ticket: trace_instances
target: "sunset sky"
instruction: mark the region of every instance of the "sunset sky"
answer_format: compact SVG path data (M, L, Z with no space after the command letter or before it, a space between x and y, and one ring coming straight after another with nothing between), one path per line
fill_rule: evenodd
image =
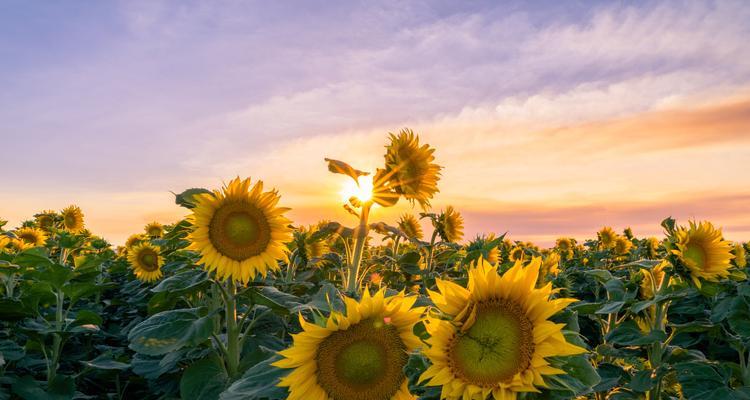
M591 237L601 226L632 227L637 236L660 235L659 221L671 215L684 223L689 219L707 219L723 227L728 240L750 240L750 8L749 2L480 2L432 1L428 2L68 1L0 1L0 217L15 226L42 209L58 210L72 203L82 206L89 229L117 244L152 220L170 224L187 214L174 203L173 193L191 187L217 188L236 175L258 179L279 190L294 222L303 225L327 218L351 225L356 222L342 210L340 191L346 177L327 172L324 156L348 161L359 169L372 170L382 164L387 134L408 126L434 148L444 171L433 206L437 210L453 204L465 217L467 239L480 232L508 232L510 238L549 244L558 236ZM375 209L373 219L393 222L401 212L419 212L404 201L393 209Z

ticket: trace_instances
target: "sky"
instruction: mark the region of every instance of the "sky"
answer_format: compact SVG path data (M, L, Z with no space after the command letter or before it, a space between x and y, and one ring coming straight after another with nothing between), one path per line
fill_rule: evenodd
M325 218L352 225L356 222L342 210L340 191L346 177L328 173L323 157L341 159L370 172L382 164L387 135L408 126L435 149L436 161L444 167L433 209L454 205L465 218L467 239L481 232L508 233L508 238L550 244L559 236L592 237L601 226L632 227L637 236L661 235L660 221L669 215L686 224L688 219L713 220L730 240L750 241L750 3L743 1L698 2L482 1L341 2L333 1L268 2L264 1L47 1L1 0L0 11L0 217L14 227L38 211L80 204L89 229L117 244L152 220L170 224L188 213L174 203L173 193L192 187L218 188L236 176L251 177L279 190L295 224L309 224ZM394 223L401 213L422 211L404 202L393 208L375 210L372 219Z

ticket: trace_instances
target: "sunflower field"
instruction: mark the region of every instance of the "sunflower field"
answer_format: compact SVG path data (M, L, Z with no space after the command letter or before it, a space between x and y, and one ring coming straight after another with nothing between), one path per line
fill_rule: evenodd
M563 399L750 399L750 285L746 278L747 244L728 242L711 222L663 220L661 237L636 238L629 228L619 232L606 226L585 241L563 236L549 249L494 233L464 239L462 215L455 208L431 209L443 171L433 149L409 129L388 136L382 168L364 172L341 160L325 159L329 170L356 188L344 207L353 218L349 221L323 221L311 226L299 226L285 216L282 194L257 179L237 178L216 189L190 188L176 196L176 206L185 208L185 219L164 225L154 221L117 248L86 229L84 212L74 205L59 211L42 211L13 229L0 220L0 399L140 399L232 400L247 399L337 400L442 399L456 400ZM395 206L399 202L410 202L413 211L394 221L374 221L371 209Z

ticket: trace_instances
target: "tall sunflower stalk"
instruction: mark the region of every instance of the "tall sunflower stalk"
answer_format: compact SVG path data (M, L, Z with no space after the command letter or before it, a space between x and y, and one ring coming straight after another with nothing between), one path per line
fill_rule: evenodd
M731 242L724 240L721 229L717 229L709 222L690 222L688 227L674 227L674 222L671 218L662 222L668 236L666 246L669 251L668 262L663 267L662 272L655 269L647 271L656 302L650 326L651 330L661 332L666 339L662 341L655 341L648 350L649 362L655 371L661 367L666 349L674 336L674 331L668 337L666 330L667 316L671 300L663 300L670 289L673 280L678 278L691 283L699 291L705 282L717 282L730 276L731 262L733 256L731 252ZM648 400L656 400L661 398L663 388L661 375L657 374L657 378L654 386L648 394Z
M230 377L235 378L239 375L240 355L243 342L250 333L253 322L244 327L251 306L242 318L238 318L238 285L244 285L258 277L265 277L270 271L279 271L278 259L289 263L286 244L292 240L291 221L282 216L289 208L276 207L280 197L276 190L263 191L263 183L259 181L251 185L250 178L242 180L238 177L220 190L196 195L189 219L194 228L189 237L190 249L198 251L201 257L200 261L209 272L214 272L217 278L216 285L221 294L225 312L224 324L226 340L214 337Z
M372 178L372 193L361 193L359 197L353 195L343 207L359 218L359 223L355 231L355 242L353 254L348 263L346 291L356 298L360 290L360 268L369 231L368 221L372 207L376 204L382 207L393 207L402 196L413 203L417 201L423 209L429 208L431 199L438 190L437 183L440 177L440 166L434 163L434 149L426 144L420 145L418 136L408 129L404 129L397 134L389 133L390 144L386 148L384 169L378 168ZM347 175L360 187L360 177L369 176L369 172L361 171L342 161L327 158L329 172Z

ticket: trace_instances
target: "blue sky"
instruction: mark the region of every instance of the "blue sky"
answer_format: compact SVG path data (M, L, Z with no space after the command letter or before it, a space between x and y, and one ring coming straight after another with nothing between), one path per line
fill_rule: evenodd
M258 177L285 193L301 222L313 222L314 217L341 217L334 199L325 198L339 182L325 173L322 157L334 156L375 168L387 133L409 125L438 148L438 159L447 167L437 207L453 203L467 215L469 232L510 230L543 241L555 236L567 224L576 236L603 224L622 224L625 215L651 215L632 211L646 205L656 207L655 214L673 212L687 218L717 218L737 234L750 232L750 215L737 210L731 216L712 214L709 198L747 196L748 127L745 108L736 109L720 128L709 114L698 124L690 122L698 108L717 113L747 97L750 67L750 6L745 2L345 2L137 2L36 2L0 1L0 121L3 167L0 215L16 223L41 208L62 208L68 203L82 203L92 226L117 241L153 218L169 221L180 217L168 193L192 186L216 187L235 175ZM574 210L594 206L610 209L578 226ZM649 234L659 227L655 217L631 220ZM668 171L661 182L641 178L661 167ZM679 118L673 125L690 128L670 131L660 119ZM686 198L700 206L668 207ZM704 160L704 166L683 166L686 159ZM495 216L491 226L482 225L487 213ZM551 145L562 135L570 146ZM512 220L497 210L514 210Z

